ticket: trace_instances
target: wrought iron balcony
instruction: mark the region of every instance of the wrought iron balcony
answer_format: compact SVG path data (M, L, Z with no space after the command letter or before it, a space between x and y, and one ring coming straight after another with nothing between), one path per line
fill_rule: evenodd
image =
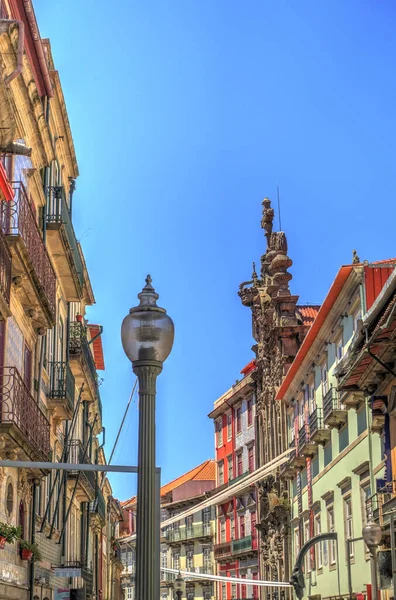
M82 471L74 470L69 472L69 478L78 478L79 484L77 491L77 496L82 501L93 501L95 494L96 484L95 473L91 471ZM71 440L70 443L69 462L73 464L92 464L84 449L82 442L79 440Z
M214 555L215 559L220 560L224 559L230 556L231 556L232 551L231 546L231 542L223 542L225 543L216 544L214 547Z
M5 320L11 314L10 307L11 275L12 271L11 258L11 254L7 244L6 239L2 231L0 229L0 312Z
M290 452L288 456L286 461L280 466L280 475L285 478L292 479L296 474L297 470L295 464L295 459L297 454L294 440L293 439L289 446Z
M50 383L48 395L48 404L49 408L54 409L61 418L70 419L74 411L75 397L75 380L68 363L51 361L47 365L47 370L50 376Z
M53 254L66 297L67 301L78 301L82 298L84 279L84 269L79 247L70 215L70 212L66 200L63 186L50 186L46 188L47 202L47 236L48 244Z
M323 418L323 412L322 408L316 408L310 416L309 420L310 432L311 440L319 444L324 444L330 439L331 435L331 430L325 426Z
M210 524L195 523L191 526L187 527L182 527L176 530L168 530L166 533L167 540L169 544L174 543L179 543L187 540L209 538L213 535L212 529Z
M48 327L52 327L55 323L56 307L56 276L46 249L43 242L37 223L35 213L25 188L22 182L12 182L14 197L11 202L0 202L0 218L1 228L11 248L12 254L12 276L15 282L24 287L24 293L20 298L26 309L37 308L37 321Z
M251 535L243 537L237 540L233 540L232 543L232 555L249 553L253 551L254 551L252 541L252 537Z
M96 514L103 523L106 515L106 505L104 497L102 492L98 486L96 492L96 496L90 506L91 513Z
M312 439L310 433L310 425L307 423L302 426L299 431L298 448L299 455L307 457L311 457L315 455L318 451L318 447L316 443Z
M0 367L0 432L7 435L7 444L10 451L14 449L22 449L28 459L32 460L45 461L49 460L50 446L50 424L42 412L16 368L17 367Z
M339 393L336 388L331 386L326 394L323 399L323 415L324 423L329 425L331 427L335 427L340 428L347 420L347 411L345 407L341 402Z
M98 385L96 367L93 356L88 342L85 328L82 323L78 321L70 322L69 337L69 348L71 368L73 372L78 388L84 383L84 392L82 397L86 400L97 400L99 413L101 409L101 405Z

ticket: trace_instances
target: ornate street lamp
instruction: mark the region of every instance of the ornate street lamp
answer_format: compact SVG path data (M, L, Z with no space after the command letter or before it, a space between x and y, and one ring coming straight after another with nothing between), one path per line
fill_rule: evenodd
M180 572L179 570L178 577L175 579L174 584L174 589L176 596L177 600L181 600L186 587L185 581L184 580L181 576Z
M371 570L372 592L372 596L373 600L378 600L378 592L377 569L377 548L381 541L382 536L382 532L381 528L377 523L373 522L369 522L363 527L362 534L363 539L369 549L370 553Z
M162 369L162 365L170 353L173 345L174 335L174 326L172 320L166 313L165 309L158 307L156 303L159 297L152 286L150 274L146 279L146 285L138 296L140 302L139 306L132 308L122 323L121 334L123 348L139 381L139 419L138 452L137 511L136 556L136 600L158 600L159 578L156 535L155 477L156 460L155 455L155 416L156 380Z

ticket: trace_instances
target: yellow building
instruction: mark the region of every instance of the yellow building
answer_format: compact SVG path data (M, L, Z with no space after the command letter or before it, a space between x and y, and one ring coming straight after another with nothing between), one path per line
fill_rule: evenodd
M186 582L186 600L211 600L214 595L213 581L200 577L194 577L194 574L214 574L214 564L213 547L215 535L215 506L193 513L161 531L160 561L161 571L161 600L171 600L173 596L173 582L176 575L162 570L166 568L183 571L189 575L182 575ZM215 461L209 460L161 488L161 520L163 521L189 509L202 502L215 487L216 478ZM134 600L135 554L134 534L136 530L136 496L122 504L125 514L123 523L118 530L124 569L121 580L125 600Z
M85 318L86 307L95 302L81 247L77 240L72 221L72 206L75 181L79 174L70 126L59 76L54 64L49 41L41 39L31 2L2 0L0 7L0 459L82 463L91 462L106 463L99 437L102 430L102 412L97 371L104 368L100 326L88 324ZM0 552L0 598L55 600L63 589L63 598L115 598L113 584L120 570L119 553L110 540L116 523L122 516L118 504L114 501L108 480L91 472L62 472L46 469L7 468L0 468L0 532L8 525L21 527L21 540L10 541ZM36 544L42 556L29 560L29 544Z

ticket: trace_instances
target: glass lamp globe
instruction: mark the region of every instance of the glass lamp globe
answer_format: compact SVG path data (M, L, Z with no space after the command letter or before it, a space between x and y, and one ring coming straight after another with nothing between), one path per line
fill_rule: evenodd
M175 579L174 584L174 591L177 592L181 592L183 593L185 589L185 582L181 575L179 571L178 577Z
M382 536L382 532L381 528L376 522L370 522L366 525L365 525L362 531L362 536L365 542L368 547L374 547L378 546L381 541Z
M166 313L165 309L158 307L156 303L159 297L155 291L151 284L152 280L149 274L146 279L146 284L138 296L140 302L139 306L130 309L129 313L124 319L122 324L121 333L122 343L124 351L131 362L142 361L151 361L164 362L169 355L173 346L174 334L174 325L172 320Z

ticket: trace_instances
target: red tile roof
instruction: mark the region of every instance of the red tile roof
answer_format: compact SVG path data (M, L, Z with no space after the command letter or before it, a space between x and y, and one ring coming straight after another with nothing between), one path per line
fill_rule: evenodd
M187 482L196 480L215 481L216 477L216 464L214 460L210 459L167 484L161 487L161 498L170 492ZM132 507L136 502L136 495L128 500L120 503L124 509L125 508Z
M297 312L301 318L303 324L308 326L312 325L312 324L316 317L319 311L320 307L319 305L306 305L302 306L297 306Z

